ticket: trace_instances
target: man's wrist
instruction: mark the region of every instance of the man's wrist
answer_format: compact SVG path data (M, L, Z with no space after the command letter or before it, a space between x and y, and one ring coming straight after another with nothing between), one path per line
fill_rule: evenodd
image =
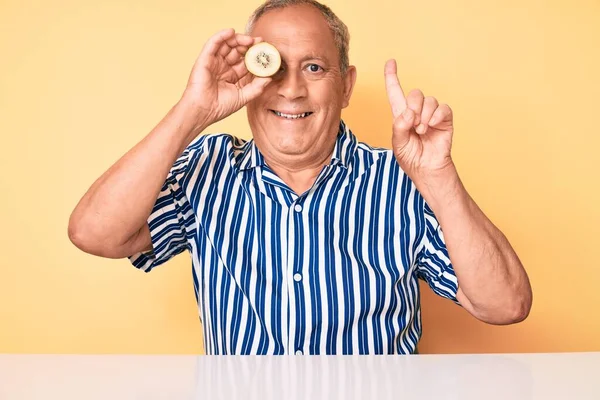
M180 126L181 132L185 137L186 146L184 148L196 138L202 132L211 125L208 115L191 100L185 97L184 97L175 105L175 112L180 122Z
M465 196L465 189L461 181L454 163L450 163L446 167L433 171L429 171L421 173L419 178L415 180L417 188L425 200L436 214L441 214L443 210L462 200Z

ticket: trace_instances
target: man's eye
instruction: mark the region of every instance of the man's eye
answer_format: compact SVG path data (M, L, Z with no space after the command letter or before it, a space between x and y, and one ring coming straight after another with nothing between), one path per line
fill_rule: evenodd
M309 64L308 67L309 71L312 72L318 72L322 70L322 69L319 65L315 64Z

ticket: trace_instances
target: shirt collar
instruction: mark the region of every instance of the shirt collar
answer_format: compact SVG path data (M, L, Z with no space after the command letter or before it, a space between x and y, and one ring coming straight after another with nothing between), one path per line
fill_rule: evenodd
M331 160L331 165L341 164L343 167L348 168L354 155L357 144L357 139L343 121L340 122L339 130Z
M245 143L240 158L239 156L238 169L241 171L255 168L257 166L262 166L266 165L264 159L264 158L257 148L253 139L251 139Z
M357 144L357 139L343 121L340 121L339 129L331 160L330 165L339 165L348 168L354 155ZM244 144L241 154L237 159L237 166L240 171L252 169L258 166L265 166L266 164L263 156L258 149L253 139L251 139Z

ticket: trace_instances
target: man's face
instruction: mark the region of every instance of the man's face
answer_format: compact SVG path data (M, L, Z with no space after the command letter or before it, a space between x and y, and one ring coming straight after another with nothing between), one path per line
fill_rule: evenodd
M325 150L332 150L341 116L341 109L347 107L355 79L355 70L351 66L345 77L341 76L339 53L335 45L333 35L321 13L314 7L303 5L269 11L257 20L251 35L262 39L274 45L280 53L282 58L281 70L273 76L273 80L261 95L247 105L248 120L257 146L267 157L276 158L281 161L294 160L309 162L312 156L318 157Z

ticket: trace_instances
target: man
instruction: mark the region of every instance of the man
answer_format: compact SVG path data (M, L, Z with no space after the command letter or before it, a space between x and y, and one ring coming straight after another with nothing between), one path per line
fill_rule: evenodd
M489 221L464 189L451 158L453 123L451 108L416 90L405 96L400 86L393 59L385 65L385 82L393 116L392 151L372 148L358 141L341 119L341 110L348 105L356 79L356 69L348 63L348 29L328 8L312 0L274 0L261 5L250 19L247 36L225 29L209 39L195 63L182 98L152 132L126 154L91 186L70 217L69 235L74 244L88 253L111 258L129 258L136 267L149 271L186 249L191 253L196 296L204 329L206 354L288 354L415 353L421 330L418 277L427 281L435 293L455 301L480 320L495 324L509 324L525 319L533 300L527 274L504 235ZM282 55L281 70L271 78L252 77L242 61L247 48L262 40L272 43ZM245 105L254 140L245 141L230 135L197 135Z

